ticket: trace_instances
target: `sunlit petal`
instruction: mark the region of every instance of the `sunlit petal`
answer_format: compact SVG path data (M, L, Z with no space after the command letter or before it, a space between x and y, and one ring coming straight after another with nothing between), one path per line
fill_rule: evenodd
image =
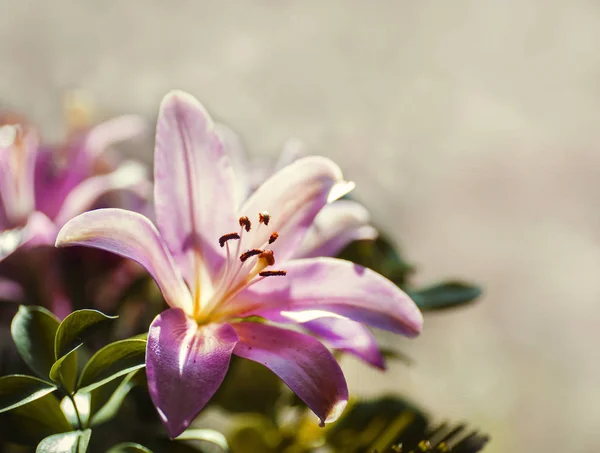
M234 350L235 355L260 363L271 370L302 399L323 423L333 422L338 419L347 404L348 392L344 376L335 359L326 347L311 336L265 324L244 322L232 324L240 338Z
M181 309L170 309L157 316L150 327L146 357L146 370L150 395L169 434L173 439L185 430L214 394L223 380L228 369L232 352L238 340L235 330L228 324L216 324L201 326L188 318Z
M103 249L134 260L141 264L154 278L161 290L165 299L170 306L183 308L188 313L192 311L192 302L191 295L182 278L165 244L154 225L145 217L134 212L118 209L100 209L82 214L69 221L60 231L56 242L56 246L83 245Z

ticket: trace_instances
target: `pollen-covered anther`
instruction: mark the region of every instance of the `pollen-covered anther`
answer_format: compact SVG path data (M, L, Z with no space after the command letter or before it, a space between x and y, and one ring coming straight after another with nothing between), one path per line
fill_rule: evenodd
M235 232L227 234L226 234L220 237L219 239L219 243L221 248L224 247L225 243L230 240L239 240L240 238L239 234Z
M245 232L249 232L251 228L251 222L247 216L243 216L239 218L239 222L240 226L244 228L247 231Z
M270 219L270 214L266 211L262 211L264 212L259 213L259 222L262 223L263 223L268 226Z
M266 262L266 266L270 266L274 265L275 261L274 254L272 250L265 250L264 252L263 250L259 256L259 260L263 260Z
M285 276L287 275L287 271L283 270L277 270L273 271L263 271L259 273L259 276L263 277L276 276Z
M270 244L271 244L276 241L279 236L277 232L273 232L270 236L268 242Z
M252 249L245 252L240 255L240 261L244 262L248 259L253 256L260 255L265 252L259 249Z

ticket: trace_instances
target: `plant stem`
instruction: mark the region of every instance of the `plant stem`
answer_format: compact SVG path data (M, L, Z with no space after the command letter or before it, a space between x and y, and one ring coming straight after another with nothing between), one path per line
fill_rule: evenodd
M78 408L77 407L74 396L69 393L67 394L74 408L75 413L77 418L78 425L78 429L83 429L83 425Z

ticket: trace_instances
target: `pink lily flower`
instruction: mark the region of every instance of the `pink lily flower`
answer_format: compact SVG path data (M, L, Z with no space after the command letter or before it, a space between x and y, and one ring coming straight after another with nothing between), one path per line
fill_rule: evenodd
M135 161L127 161L114 165L104 161L105 168L96 168L102 161L101 154L112 143L139 135L144 128L143 121L136 116L122 116L84 131L74 131L73 137L61 148L57 148L40 145L36 132L23 121L16 118L7 117L0 120L0 262L19 249L42 245L52 245L60 228L71 218L89 209L102 197L109 192L121 189L129 189L141 195L149 188L143 167Z
M305 157L283 168L267 180L246 200L236 200L234 175L229 158L207 112L191 95L174 91L166 96L160 108L156 135L154 196L156 225L140 214L120 209L101 209L85 213L69 221L58 234L56 246L85 245L111 251L139 262L156 280L170 308L157 316L150 326L146 354L146 369L150 395L170 436L175 437L184 431L217 390L226 374L232 354L263 364L281 378L319 418L322 424L335 421L347 405L348 391L344 376L333 355L320 341L310 335L246 318L258 316L277 323L314 322L323 326L325 319L351 320L410 336L418 334L422 325L422 316L414 302L391 282L374 272L346 261L324 257L293 259L294 255L321 209L353 188L353 184L344 181L339 167L324 157Z

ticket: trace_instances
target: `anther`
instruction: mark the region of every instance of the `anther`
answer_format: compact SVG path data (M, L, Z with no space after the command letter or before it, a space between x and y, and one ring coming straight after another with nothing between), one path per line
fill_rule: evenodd
M239 240L240 238L239 234L235 232L227 234L226 234L220 237L219 239L219 243L221 248L224 247L225 243L230 240Z
M268 242L270 244L271 244L276 241L279 236L277 232L273 232L270 236Z
M259 276L263 277L276 276L283 276L287 275L287 272L284 270L278 270L274 271L263 271L259 273Z
M258 249L252 249L245 252L241 255L240 254L240 259L243 263L244 262L248 259L253 256L260 255L264 253L262 250Z
M263 213L259 213L259 222L261 223L265 223L263 224L268 225L270 220L270 214L266 211L261 212Z
M249 232L251 228L251 222L247 216L242 216L241 218L240 216L239 222L240 226L245 228L246 232Z
M272 250L265 250L265 251L260 252L259 259L264 259L269 267L275 264L274 254Z

